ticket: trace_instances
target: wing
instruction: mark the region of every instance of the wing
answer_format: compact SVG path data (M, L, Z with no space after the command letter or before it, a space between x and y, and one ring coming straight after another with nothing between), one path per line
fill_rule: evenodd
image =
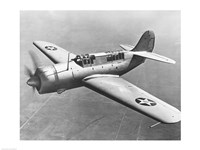
M52 61L55 63L65 63L70 61L68 60L72 60L71 59L76 57L76 55L72 53L71 53L64 49L54 44L48 42L40 41L34 41L33 44L43 53Z
M137 111L158 121L164 123L175 123L179 121L180 121L180 111L174 107L159 99L139 88L135 86L127 81L123 79L118 76L106 75L91 75L93 76L86 77L83 81L85 86L95 91L116 101Z

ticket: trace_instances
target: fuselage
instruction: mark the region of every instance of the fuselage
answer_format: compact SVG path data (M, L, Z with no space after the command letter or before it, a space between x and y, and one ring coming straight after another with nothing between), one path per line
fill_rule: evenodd
M35 73L35 75L39 77L41 85L37 89L40 94L47 93L56 92L61 93L65 91L66 90L83 86L82 81L84 78L95 74L107 74L118 75L120 76L126 73L140 64L144 62L144 58L139 57L132 54L131 51L119 50L117 51L112 51L100 53L96 53L81 55L77 55L76 58L72 58L68 61L70 62L56 64L48 66L38 68Z

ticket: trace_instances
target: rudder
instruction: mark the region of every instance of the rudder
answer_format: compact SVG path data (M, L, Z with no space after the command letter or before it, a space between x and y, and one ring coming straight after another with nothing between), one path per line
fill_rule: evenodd
M146 31L142 36L137 44L132 51L145 51L152 52L154 47L155 39L155 35L153 31Z

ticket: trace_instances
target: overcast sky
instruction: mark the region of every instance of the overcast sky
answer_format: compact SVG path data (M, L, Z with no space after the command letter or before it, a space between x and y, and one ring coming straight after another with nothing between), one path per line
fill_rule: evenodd
M86 49L90 49L90 52L93 48L98 47L103 49L106 48L117 47L119 43L124 43L135 44L135 43L141 35L141 34L147 30L153 30L156 36L156 40L161 38L165 38L172 44L180 44L180 11L91 11L25 11L21 11L21 43L24 40L42 40L50 41L70 49L71 47L72 50L81 48L82 50Z

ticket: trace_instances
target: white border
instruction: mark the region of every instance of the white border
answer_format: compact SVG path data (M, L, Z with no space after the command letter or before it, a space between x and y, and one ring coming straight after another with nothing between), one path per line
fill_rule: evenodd
M1 148L6 149L16 148L17 150L21 150L50 149L48 150L57 149L61 150L66 149L81 149L85 148L90 149L150 149L185 149L198 147L198 136L200 124L199 123L199 106L200 99L198 95L199 91L199 79L200 75L198 71L199 69L199 62L200 50L199 46L200 40L199 32L200 28L199 17L199 6L198 1L190 1L184 2L180 0L168 0L164 1L158 0L140 0L136 1L130 0L116 1L112 0L112 1L103 0L99 1L91 0L76 0L70 1L64 0L60 1L38 0L34 0L30 1L26 0L14 1L7 1L1 2L1 30L0 34L1 40L1 95L1 107L0 111L1 117L1 129L0 134L1 138L0 143ZM182 58L182 67L181 71L182 83L181 98L182 108L182 127L181 132L182 136L182 140L173 142L165 141L156 142L146 141L94 141L79 141L81 142L73 141L20 141L19 138L19 81L19 50L20 46L19 23L19 10L71 10L73 9L78 10L160 10L181 10L182 20L182 38L181 42L182 46L181 52Z

